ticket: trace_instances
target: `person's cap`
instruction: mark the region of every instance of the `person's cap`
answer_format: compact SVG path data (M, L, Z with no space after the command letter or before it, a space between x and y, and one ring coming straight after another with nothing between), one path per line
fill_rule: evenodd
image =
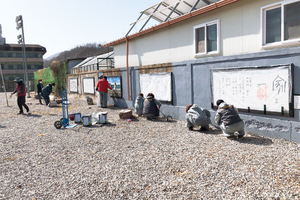
M13 81L17 82L21 82L23 80L19 77L15 77L17 78Z

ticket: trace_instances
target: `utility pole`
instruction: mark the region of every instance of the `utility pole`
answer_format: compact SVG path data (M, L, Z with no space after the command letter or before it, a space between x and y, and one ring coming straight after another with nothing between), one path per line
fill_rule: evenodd
M29 85L28 76L28 72L26 58L25 39L24 36L24 27L22 15L20 15L16 17L17 29L18 31L21 27L22 29L22 35L18 35L17 38L18 38L18 42L20 45L20 43L24 44L22 45L23 61L23 67L25 75L25 79L27 91L28 98L30 98Z

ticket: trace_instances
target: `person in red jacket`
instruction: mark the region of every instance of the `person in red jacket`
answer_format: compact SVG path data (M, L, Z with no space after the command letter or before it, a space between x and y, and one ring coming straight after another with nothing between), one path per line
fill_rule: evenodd
M112 90L112 89L109 84L107 80L107 77L105 76L100 80L98 81L97 86L100 98L100 102L101 108L107 108L107 98L108 88Z
M25 101L26 91L26 87L21 78L17 77L16 78L14 81L17 83L16 89L10 94L12 95L16 93L17 93L17 103L20 110L18 114L23 114L23 107L25 108L28 113L29 111L29 107L25 104L26 100Z

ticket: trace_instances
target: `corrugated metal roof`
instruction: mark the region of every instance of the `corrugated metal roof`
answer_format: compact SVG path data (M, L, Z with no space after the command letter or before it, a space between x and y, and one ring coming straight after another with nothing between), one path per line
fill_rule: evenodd
M87 58L72 68L79 68L80 67L94 58L95 57L89 57Z
M127 37L131 31L136 24L141 22L143 21L144 23L139 31L142 31L146 26L150 19L153 19L160 23L165 22L169 20L174 19L188 13L198 9L219 1L220 0L164 0L159 3L152 6L141 12L139 17L133 24L132 22L132 26L126 35ZM141 18L143 17L141 16L146 15L146 17Z
M108 53L107 53L96 56L89 57L84 60L80 63L75 66L74 67L74 68L78 68L80 67L92 65L97 64L100 59L100 63L102 58L104 60L111 57L115 54L114 53L113 51Z
M180 4L183 3L187 5L190 1L195 2L195 6L198 1L198 3L195 10L191 9L191 11L186 13L182 15L177 14L177 17L173 16L176 18L172 18L172 14L170 18L166 17L167 21L162 22L159 24L151 27L145 30L143 30L144 27L138 32L131 35L128 35L133 28L139 21L143 20L145 19L140 17L142 16L144 11L140 13L142 13L136 22L133 23L131 28L125 37L116 40L107 44L103 45L104 47L113 46L117 44L125 42L132 39L149 33L172 25L183 21L200 15L214 10L231 4L242 0L186 0L166 0L161 2L176 2ZM160 18L159 16L162 15L167 15L165 14L161 14L164 12L159 12L161 10L158 10L147 18L149 19L150 16L157 16L157 17L152 18L157 21L161 21L165 18ZM185 6L178 10L178 11L185 12L188 8ZM155 6L151 6L151 7L145 10L149 15L151 8L154 12L153 7ZM199 7L205 3L206 3L206 6ZM169 7L168 6L168 10L170 8L173 6Z

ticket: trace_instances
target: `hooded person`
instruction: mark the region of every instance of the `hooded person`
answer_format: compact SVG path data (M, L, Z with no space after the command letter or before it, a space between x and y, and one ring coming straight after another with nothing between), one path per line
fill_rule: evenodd
M234 138L236 137L241 138L244 137L245 133L244 128L244 124L243 120L239 116L237 108L236 108L232 105L225 103L222 99L218 99L216 103L218 108L217 111L215 118L215 122L219 125L224 135L225 136L230 139L230 138Z
M17 93L17 103L20 110L18 114L22 114L24 113L23 111L23 107L25 108L28 113L29 111L29 107L25 104L26 100L26 88L25 84L24 84L22 79L18 77L15 78L17 79L13 80L17 83L16 88L11 94L12 95L16 93Z
M190 128L189 129L189 130L193 130L193 127L196 126L201 126L200 131L205 131L209 129L209 125L211 122L210 118L211 116L210 112L206 109L199 107L195 104L191 105L187 105L186 108L186 127Z
M51 83L47 85L42 91L42 95L44 98L46 104L47 106L50 102L50 100L49 95L53 92L52 90L55 85L55 83Z
M157 100L155 98L153 93L148 93L146 98L144 102L143 111L143 115L148 119L157 118L159 115L159 110L161 106L161 103Z
M134 107L135 105L135 111L138 116L141 116L143 114L143 110L144 98L143 93L139 93L136 99L135 103Z

